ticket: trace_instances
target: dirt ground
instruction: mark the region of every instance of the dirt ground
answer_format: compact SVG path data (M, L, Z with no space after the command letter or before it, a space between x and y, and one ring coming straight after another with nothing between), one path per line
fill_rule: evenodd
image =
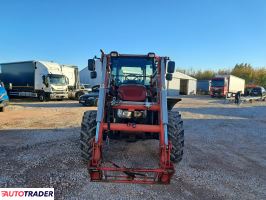
M238 106L226 103L222 100L212 99L208 97L185 97L175 108L180 111L184 119L185 133L185 152L183 160L175 166L176 172L170 185L149 185L127 184L93 183L89 181L86 167L79 158L79 135L81 119L84 111L95 108L82 107L76 101L50 102L33 102L18 101L12 102L5 113L0 113L0 187L54 187L56 192L56 199L242 199L266 199L266 102L249 103ZM111 141L109 146L105 146L105 156L109 159L129 167L137 164L146 165L157 164L158 141L147 140L133 143Z

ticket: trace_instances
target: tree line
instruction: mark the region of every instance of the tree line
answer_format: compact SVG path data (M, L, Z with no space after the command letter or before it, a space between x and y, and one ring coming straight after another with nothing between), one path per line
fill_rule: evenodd
M179 69L177 70L181 72L189 75L197 79L198 80L208 80L216 76L217 75L229 75L229 74L242 78L246 81L246 84L251 84L258 85L266 87L266 69L265 67L257 68L252 67L250 64L246 63L240 63L242 64L237 64L233 67L235 68L229 69L211 70L200 70L196 71L192 69L186 70Z

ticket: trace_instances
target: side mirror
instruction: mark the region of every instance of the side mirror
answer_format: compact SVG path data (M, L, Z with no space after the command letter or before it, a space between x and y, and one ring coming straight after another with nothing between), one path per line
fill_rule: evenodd
M172 79L172 73L167 73L166 75L166 79L167 81L171 81Z
M169 61L167 67L167 73L174 73L175 69L175 62L173 61Z
M65 76L66 84L69 85L69 79L70 78L66 77Z
M93 59L89 59L88 62L88 70L93 71L95 70L95 60Z
M91 79L95 79L97 76L97 72L95 71L93 71L90 73Z
M49 86L49 82L48 77L43 75L42 77L43 79L43 83L47 88Z

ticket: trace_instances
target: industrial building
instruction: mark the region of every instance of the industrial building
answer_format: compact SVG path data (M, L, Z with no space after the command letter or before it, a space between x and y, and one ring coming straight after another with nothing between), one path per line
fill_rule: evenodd
M169 81L167 82L168 96L188 95L195 95L196 93L197 83L197 79L180 72L175 72L174 74L173 72L173 77L172 81Z

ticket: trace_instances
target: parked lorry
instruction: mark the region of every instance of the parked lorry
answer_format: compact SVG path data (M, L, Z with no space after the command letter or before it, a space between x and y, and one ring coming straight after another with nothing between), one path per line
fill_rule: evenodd
M0 112L3 112L9 101L9 98L3 84L1 83L1 79L0 81Z
M39 61L26 61L22 62L4 63L0 64L1 69L0 78L4 83L8 93L10 97L16 96L23 97L33 97L37 98L41 101L52 99L56 99L61 100L68 97L67 79L63 74L61 68L59 64L53 62Z
M197 94L201 94L208 95L210 91L210 82L212 81L208 80L197 80Z
M77 66L69 65L61 65L62 71L62 73L66 76L68 84L68 98L72 99L76 99L78 100L80 96L89 93L87 92L91 92L91 88L90 85L86 84L80 84L80 80L78 67Z
M210 93L211 97L229 97L233 96L239 91L242 93L240 94L244 94L245 84L245 80L235 76L231 75L224 75L222 76L217 76L213 78L212 78L211 82Z

